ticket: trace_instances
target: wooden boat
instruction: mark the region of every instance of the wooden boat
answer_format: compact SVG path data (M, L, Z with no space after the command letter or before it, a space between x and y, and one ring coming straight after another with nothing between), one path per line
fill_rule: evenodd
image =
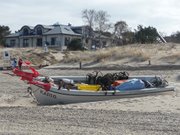
M57 85L51 85L51 87L49 90L45 90L44 86L43 88L41 84L42 83L36 84L35 83L30 85L29 90L37 101L38 104L43 105L47 105L64 104L75 103L86 102L90 102L99 101L116 99L134 97L141 96L145 96L155 94L164 93L168 93L174 91L174 87L172 86L166 86L160 87L148 88L133 90L119 91L121 90L106 90L94 91L83 89L85 90L70 89L62 88L60 89L59 90ZM64 78L68 79L72 79L76 82L85 82L87 78L85 77L87 76L52 76L52 78L56 81ZM129 78L131 79L134 78L146 80L150 81L158 77L154 76L133 76Z
M43 105L65 104L74 103L99 101L117 99L127 97L133 97L149 95L163 93L168 93L174 91L174 87L173 86L169 86L165 83L161 82L161 77L153 76L134 76L128 77L128 79L132 79L134 78L152 83L154 79L155 80L160 80L160 83L156 83L159 85L154 85L153 87L138 89L131 90L129 89L121 91L122 90L114 90L104 89L101 87L103 89L99 90L95 91L85 87L85 88L80 90L74 87L65 87L63 86L59 87L57 82L61 80L66 79L73 80L74 84L79 84L79 83L83 84L87 83L87 87L89 82L88 83L89 79L87 76L51 76L55 83L49 83L51 82L46 83L42 81L46 78L44 77L39 77L39 74L34 68L30 67L30 69L33 73L28 72L19 70L20 69L15 69L14 68L13 73L21 77L21 80L23 80L30 84L30 87L28 87L28 90L31 94L36 100L38 104Z

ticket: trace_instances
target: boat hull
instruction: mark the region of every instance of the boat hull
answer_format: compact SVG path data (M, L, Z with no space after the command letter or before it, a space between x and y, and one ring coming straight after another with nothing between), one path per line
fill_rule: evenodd
M92 102L99 101L116 99L125 98L129 98L142 96L153 95L161 93L168 93L174 91L174 87L169 86L162 88L150 88L138 90L121 91L115 90L117 91L100 91L96 92L88 91L70 90L64 89L58 90L57 87L53 87L48 91L46 91L42 88L36 85L31 85L32 92L37 101L39 105L47 105L64 104L77 103L88 102Z

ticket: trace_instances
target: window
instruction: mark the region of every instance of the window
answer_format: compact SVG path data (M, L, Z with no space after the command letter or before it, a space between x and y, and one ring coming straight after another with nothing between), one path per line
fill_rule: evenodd
M29 35L29 32L27 28L24 28L23 33L24 36Z
M70 42L70 37L65 37L65 46L67 46Z
M37 30L37 35L42 35L42 31L41 27L38 27Z
M56 43L56 38L54 37L52 38L51 39L51 45L55 45Z
M23 39L23 47L28 47L29 45L29 39Z
M14 40L10 40L10 46L13 47L16 45L16 40L12 39Z
M5 53L5 57L8 57L9 55L10 54L6 51L3 53Z
M43 47L42 46L42 38L38 38L37 41L37 46Z

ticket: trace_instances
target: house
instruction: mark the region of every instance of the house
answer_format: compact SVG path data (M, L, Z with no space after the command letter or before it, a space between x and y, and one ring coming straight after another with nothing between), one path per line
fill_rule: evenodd
M98 35L92 30L90 30L88 26L71 26L70 24L66 25L57 24L51 25L43 25L39 24L35 26L28 26L26 25L16 32L5 37L6 39L6 44L4 44L8 47L44 47L45 43L48 47L54 47L62 49L60 50L66 49L68 44L70 43L72 39L81 39L82 43L85 48L92 49L92 46L99 46L98 43L100 41L99 38L95 37ZM108 46L110 43L110 38L109 38L106 36L101 36L101 41L103 41L103 46Z
M11 47L42 47L46 44L49 47L58 47L62 48L66 47L69 42L73 39L81 39L81 34L76 32L72 30L72 26L70 25L62 25L58 24L52 25L43 25L39 24L34 27L25 25L19 31L14 33L7 36L6 37L6 46Z
M72 27L73 31L76 31L74 32L78 33L82 35L81 41L82 39L82 43L84 47L85 48L90 49L88 50L100 48L109 47L112 45L112 40L111 35L112 37L111 33L107 32L101 32L101 33L100 35L98 31L94 31L93 29L88 26L80 26L78 27Z

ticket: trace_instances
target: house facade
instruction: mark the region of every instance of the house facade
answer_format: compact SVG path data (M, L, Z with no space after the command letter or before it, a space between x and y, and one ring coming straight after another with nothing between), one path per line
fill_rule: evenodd
M69 42L73 39L81 39L81 33L75 33L77 32L73 31L72 26L68 25L62 25L56 24L58 25L37 25L34 27L25 25L17 32L6 36L6 46L11 47L42 47L46 44L49 47L57 47L62 48L66 47Z
M99 38L98 38L95 36L94 35L98 35L91 30L93 32L93 36L95 38L91 38L92 36L89 35L89 27L87 26L80 26L62 25L58 24L52 25L43 25L39 24L35 26L28 26L26 25L16 32L5 37L6 38L6 42L5 46L8 47L44 47L44 45L47 45L49 47L54 47L59 48L62 50L66 49L68 44L74 39L81 39L83 46L88 49L92 49L92 47L97 46L98 46ZM101 36L101 40L103 44L103 46L110 46L111 42L110 38L105 36Z

